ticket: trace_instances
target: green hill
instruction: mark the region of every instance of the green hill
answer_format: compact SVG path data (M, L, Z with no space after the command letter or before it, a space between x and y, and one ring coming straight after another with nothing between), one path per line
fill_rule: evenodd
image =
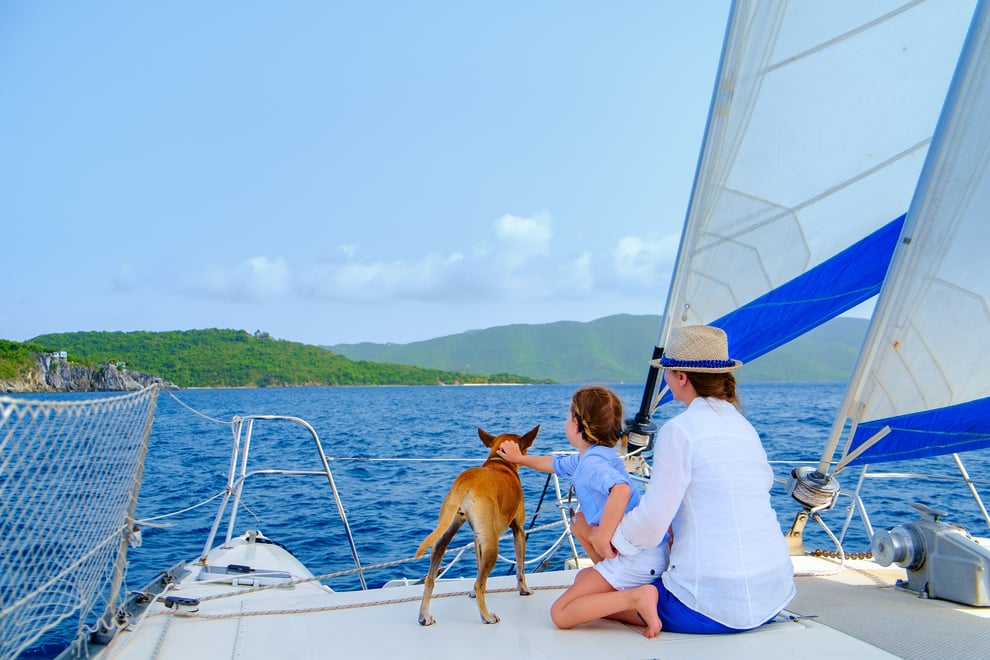
M31 343L21 343L0 339L0 380L17 378L34 365L36 354L49 351L45 347Z
M478 372L512 372L538 379L551 379L558 382L633 382L645 379L648 368L647 363L660 330L660 317L656 315L623 315L605 317L588 323L566 321L539 325L508 325L406 344L340 344L324 348L353 359L381 361L442 369ZM836 381L848 378L869 323L865 319L838 318L743 367L738 373L743 381Z
M453 370L352 360L311 345L275 339L264 333L249 334L239 330L208 329L166 332L82 332L41 335L31 340L34 344L67 351L71 360L87 365L124 361L127 368L156 375L181 387L327 385L371 385L452 383L458 380L464 383L534 382L527 378L509 374L481 375Z
M271 338L268 334L216 329L166 332L83 332L41 335L31 340L31 345L6 342L0 346L0 377L10 377L27 366L31 350L67 350L74 361L87 365L122 362L130 369L155 375L181 386L379 385L402 384L534 382L637 382L646 378L647 362L660 329L659 315L614 315L586 323L565 321L538 325L520 324L496 327L407 344L341 344L324 348ZM742 381L836 381L848 378L866 330L866 319L838 318L743 367L738 373Z

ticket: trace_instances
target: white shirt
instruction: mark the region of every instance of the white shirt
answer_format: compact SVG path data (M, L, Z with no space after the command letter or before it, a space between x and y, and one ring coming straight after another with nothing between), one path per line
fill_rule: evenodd
M696 397L685 411L664 424L657 437L651 481L638 507L625 515L612 540L619 553L635 554L639 548L654 547L672 524L673 543L668 570L662 576L664 586L688 607L730 628L747 629L763 624L785 607L796 593L788 548L769 498L774 477L757 432L731 403L715 398Z

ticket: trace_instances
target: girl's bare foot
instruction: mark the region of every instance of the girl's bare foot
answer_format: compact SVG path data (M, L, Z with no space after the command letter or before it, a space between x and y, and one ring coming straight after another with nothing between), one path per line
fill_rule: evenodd
M655 638L660 632L662 625L657 612L658 591L651 583L636 588L631 591L632 602L637 613L645 626L642 634L647 638Z

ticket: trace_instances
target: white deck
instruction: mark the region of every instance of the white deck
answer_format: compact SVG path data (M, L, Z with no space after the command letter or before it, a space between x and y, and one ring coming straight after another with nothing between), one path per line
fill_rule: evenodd
M488 607L502 618L497 625L482 624L474 601L467 596L474 579L458 579L439 583L430 608L438 623L428 628L417 621L422 585L353 592L332 592L314 582L267 590L196 583L195 570L166 594L197 599L220 592L229 596L200 602L197 611L177 614L156 602L133 631L121 633L109 648L107 657L193 660L197 658L236 657L244 658L419 657L442 659L600 657L621 658L693 658L704 657L763 658L877 657L958 658L978 656L990 646L990 608L968 608L940 601L920 599L890 586L904 571L861 560L851 562L836 576L797 577L798 595L788 612L810 618L778 621L746 634L705 636L664 633L650 641L641 636L638 628L604 620L569 631L558 631L549 620L549 605L573 579L574 572L562 571L532 574L527 578L536 593L524 598L515 591L513 575L490 578ZM249 564L260 569L280 560L281 550L274 546L240 547L211 556L210 565ZM801 557L796 563L797 573L835 571L835 562ZM305 570L299 565L293 573L305 578Z
M923 599L910 592L893 587L896 580L906 578L904 569L896 566L882 567L871 560L847 561L841 572L824 577L800 577L801 572L834 571L839 562L803 557L795 560L797 596L788 607L790 611L806 616L814 616L815 620L904 658L968 658L985 657L990 649L990 608L971 607L936 599Z

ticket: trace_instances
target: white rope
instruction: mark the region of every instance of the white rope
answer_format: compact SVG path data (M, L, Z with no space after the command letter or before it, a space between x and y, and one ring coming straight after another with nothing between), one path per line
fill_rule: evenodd
M221 490L221 491L198 503L182 509L168 513L138 520L134 522L142 525L155 526L150 524L154 521L188 512L206 504L225 494L226 490Z
M193 408L177 397L174 393L169 390L165 390L168 395L184 408L196 415L209 421L223 425L233 425L236 421L236 417L230 420L221 420L207 415Z
M813 512L812 516L836 545L840 561L836 569L831 571L809 571L795 572L796 577L830 576L841 572L845 565L845 554L841 544L825 523L818 512Z
M484 462L485 458L443 458L425 457L421 458L409 457L398 457L394 458L386 457L333 457L327 456L327 461L342 462L346 461L355 462L429 462L443 463L447 462L470 463L479 463Z
M463 546L457 554L438 574L437 579L442 578L459 560L464 553L471 546Z
M523 565L528 565L541 562L552 555L562 544L570 531L565 529L563 533L558 538L546 551L536 558L525 561ZM499 553L498 558L510 564L515 565L518 563L514 560L510 560Z

